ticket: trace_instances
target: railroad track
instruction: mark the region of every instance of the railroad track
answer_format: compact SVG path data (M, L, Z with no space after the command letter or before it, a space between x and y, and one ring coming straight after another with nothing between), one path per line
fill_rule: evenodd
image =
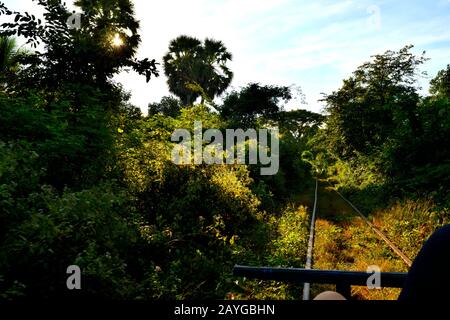
M338 191L334 189L335 192L354 209L367 225L382 239L397 256L399 256L408 267L411 267L412 263L412 262L394 243L388 239L388 237L381 231L377 228L376 228L374 224L367 219L367 217L362 214L360 210L356 207Z
M310 288L312 283L331 284L336 284L336 291L342 293L347 299L351 298L351 285L359 286L367 284L367 280L371 273L360 271L322 270L314 269L313 264L315 233L315 226L318 213L318 196L319 182L316 178L315 185L315 192L314 203L311 220L305 267L304 269L294 268L284 268L258 267L235 265L233 272L234 275L244 277L265 280L270 280L291 282L304 284L303 291L303 300L310 300ZM384 233L374 226L360 210L355 206L339 192L333 188L333 189L365 222L375 233L378 237L382 239L397 256L409 267L411 266L411 261ZM396 272L383 272L379 275L382 279L382 287L398 288L402 288L408 273Z
M378 237L382 239L397 256L409 267L411 267L412 263L410 259L380 230L371 222L367 218L361 211L346 198L337 190L330 184L334 190L344 201L350 205L350 206L363 220L375 233ZM314 204L311 219L309 238L308 245L305 267L305 270L311 270L313 265L314 240L315 238L315 224L317 216L318 187L319 182L316 178L315 193ZM303 292L303 300L310 300L310 283L305 282Z

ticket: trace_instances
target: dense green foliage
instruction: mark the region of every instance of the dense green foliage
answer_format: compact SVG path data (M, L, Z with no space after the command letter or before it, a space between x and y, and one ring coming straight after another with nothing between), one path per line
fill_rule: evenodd
M325 97L329 114L325 129L311 142L315 144L316 153L326 153L329 162L336 164L331 167L344 185L350 188L362 187L368 189L382 186L385 192L398 191L396 192L442 191L438 196L447 197L446 188L449 182L450 136L449 100L445 95L446 90L445 71L441 71L432 82L431 96L421 98L416 84L419 66L426 60L423 56L415 56L410 51L410 45L397 52L389 51L384 54L375 56L373 61L367 63L358 68L339 90Z
M159 103L153 103L149 104L148 109L148 115L151 116L158 114L174 117L178 116L183 105L182 104L180 100L171 96L164 96Z
M257 119L260 117L264 117L267 119L273 119L280 111L280 100L285 102L290 100L292 97L290 87L266 86L262 86L256 83L252 83L238 91L233 91L227 95L222 106L220 108L220 113L222 117L230 121L231 126L239 128L253 128L256 124Z
M423 243L436 228L449 222L450 195L448 191L450 172L450 101L447 95L449 84L447 80L448 68L439 72L432 81L429 96L420 96L417 81L421 73L418 68L426 59L424 55L416 56L411 51L413 46L408 46L396 52L392 51L374 56L373 60L360 66L339 90L325 97L328 115L325 125L309 143L312 152L307 157L316 168L326 168L322 173L328 177L365 213L412 259L417 255ZM375 259L367 253L352 248L352 241L345 240L350 249L330 250L346 262L345 252L351 251L356 264ZM368 239L372 236L361 230L361 226L356 223L338 231L346 239ZM379 262L388 270L402 271L391 258ZM324 235L337 226L325 221L322 227ZM370 252L385 256L382 249L377 247ZM327 258L322 257L321 267L326 267ZM396 298L398 293L386 297Z
M439 71L435 78L431 80L430 85L431 83L430 92L433 96L437 98L441 98L445 99L446 98L450 100L450 65L447 65L446 69Z
M222 297L235 286L230 278L232 265L246 258L248 249L264 245L268 217L261 202L274 203L273 196L263 187L263 180L256 184L246 166L175 166L170 159L170 136L175 128L193 128L193 120L202 120L204 124L216 128L223 127L222 120L203 106L182 109L179 116L174 118L157 114L148 118L138 117L134 120L124 111L105 122L104 113L92 111L87 119L83 112L46 111L38 107L40 101L4 97L1 111L2 121L9 127L2 127L2 151L0 179L2 208L0 212L2 244L0 266L3 297L31 296L52 297L68 295L63 278L65 267L77 263L84 271L82 295L123 299ZM118 128L110 128L112 124L120 123L124 117L128 120ZM297 250L281 245L282 250ZM254 236L253 229L263 230ZM91 109L99 102L93 99ZM87 120L94 122L87 127ZM30 263L35 267L28 271Z

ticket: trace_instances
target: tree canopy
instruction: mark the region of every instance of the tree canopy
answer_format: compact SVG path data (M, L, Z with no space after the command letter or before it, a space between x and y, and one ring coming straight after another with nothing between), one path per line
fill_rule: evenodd
M75 28L70 28L67 22L72 13L59 1L51 0L38 0L37 3L45 9L44 22L27 13L14 12L6 8L4 4L0 4L0 12L8 16L14 16L14 22L2 23L0 33L6 35L23 36L28 39L28 43L35 47L39 44L43 45L45 49L43 53L37 52L23 60L22 64L30 66L19 77L27 86L42 89L49 89L63 82L71 82L76 81L80 83L106 87L114 74L124 68L131 68L145 76L148 81L152 75L157 76L156 61L147 59L139 60L135 58L136 50L140 42L140 37L137 32L140 24L135 20L131 1L113 0L76 1L75 4L83 11L82 22L79 29ZM123 45L119 47L113 46L112 41L116 34L123 39Z
M398 118L406 119L411 129L418 133L420 129L420 125L417 120L415 111L419 100L416 87L417 75L421 74L418 69L427 59L422 55L417 57L411 53L412 46L407 46L397 51L388 51L383 54L374 56L372 61L365 63L358 68L349 79L344 80L343 86L337 91L325 96L323 100L327 104L326 111L330 114L329 131L333 130L335 144L330 140L332 149L345 155L350 155L354 151L367 153L385 143L396 127ZM337 151L335 147L343 147Z
M206 39L202 42L195 38L183 35L171 41L169 45L169 52L163 57L165 74L168 78L168 85L171 92L180 98L184 105L191 105L198 97L202 96L202 100L206 99L202 94L206 95L210 100L224 92L228 87L232 81L233 75L232 71L228 68L227 63L232 60L232 55L221 41L210 39Z
M439 71L435 78L431 80L430 85L430 93L437 97L438 98L446 98L450 100L450 64L444 69Z
M263 117L270 119L274 117L282 110L282 105L279 103L288 101L292 98L291 89L288 87L284 86L261 85L257 83L250 83L239 91L232 91L226 96L222 105L220 108L220 114L226 119L228 119L244 127L248 127L255 124L258 117Z
M179 115L183 106L180 100L172 96L164 96L159 103L150 103L148 107L148 115L151 116L158 114L160 114L168 116L175 117Z

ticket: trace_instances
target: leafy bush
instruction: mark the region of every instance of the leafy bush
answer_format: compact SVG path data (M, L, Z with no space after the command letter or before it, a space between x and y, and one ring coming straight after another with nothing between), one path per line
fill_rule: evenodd
M279 236L274 241L274 259L273 263L281 266L290 267L301 267L304 265L308 245L309 227L309 216L305 207L301 206L297 208L293 206L289 206L284 212L278 223L278 230Z
M69 265L79 265L83 272L83 289L79 294L83 296L95 295L96 297L127 298L133 291L126 264L131 257L128 251L138 241L138 231L125 206L125 194L112 185L106 184L79 192L66 191L60 197L49 187L45 188L36 196L47 206L39 208L29 208L29 216L20 223L13 226L7 231L2 248L2 256L0 269L6 280L3 285L6 290L17 282L22 285L24 295L28 297L59 297L67 295L69 291L65 287L65 271Z

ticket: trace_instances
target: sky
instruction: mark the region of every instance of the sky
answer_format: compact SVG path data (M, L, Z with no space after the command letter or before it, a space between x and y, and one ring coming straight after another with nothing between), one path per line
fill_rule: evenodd
M238 89L253 81L263 84L301 87L306 100L295 99L286 106L287 110L301 108L319 112L323 109L323 103L318 101L324 93L329 93L340 88L343 79L348 78L357 67L370 59L372 55L382 53L387 50L397 50L408 44L414 44L413 52L420 54L424 49L429 60L422 69L428 72L430 78L421 80L422 92L427 93L429 80L450 63L450 0L393 0L389 1L365 0L343 0L339 1L319 0L168 0L160 1L134 0L136 15L141 24L140 32L142 40L138 53L139 58L150 58L161 62L171 40L182 34L196 37L202 40L207 37L221 40L233 55L233 59L229 64L234 76L230 89ZM131 101L146 114L148 103L157 102L169 92L163 70L160 64L160 77L151 79L147 84L144 77L131 73L122 73L116 77L132 95ZM29 0L5 0L7 7L14 10L36 12L36 2Z

